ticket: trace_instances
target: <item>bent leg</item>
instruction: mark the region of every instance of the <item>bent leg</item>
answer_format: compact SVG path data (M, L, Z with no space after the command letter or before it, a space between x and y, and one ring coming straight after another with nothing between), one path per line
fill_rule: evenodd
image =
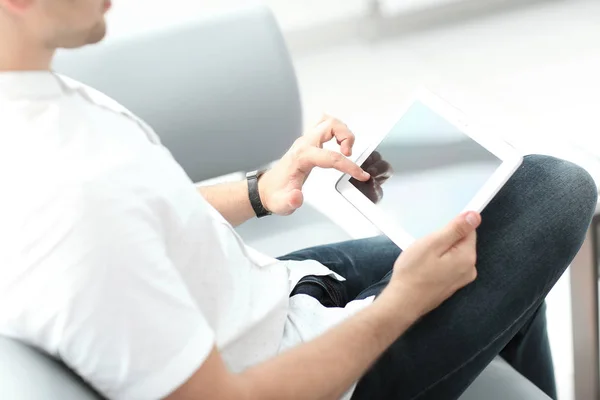
M358 383L353 399L457 399L479 374L507 345L534 317L549 291L570 263L581 246L596 205L597 195L593 180L584 170L570 163L550 157L528 156L522 166L483 212L482 224L478 231L478 279L422 319L393 344ZM360 295L376 294L385 285L385 281Z
M355 299L360 292L382 280L387 273L392 270L394 264L400 253L400 249L390 240L384 236L366 239L356 240L304 249L279 258L281 260L293 260L297 261L310 260L315 260L347 279L343 283L349 300Z
M546 310L545 302L537 311L532 318L517 334L502 351L500 354L511 366L553 399L557 399L557 392L554 374L554 367L547 333Z

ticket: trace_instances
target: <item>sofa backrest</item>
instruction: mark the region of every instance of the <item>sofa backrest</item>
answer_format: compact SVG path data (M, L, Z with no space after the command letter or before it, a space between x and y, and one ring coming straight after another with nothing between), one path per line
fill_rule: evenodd
M302 121L299 93L293 66L282 35L273 15L267 8L259 7L238 11L196 23L183 24L143 35L111 40L81 49L58 52L54 65L56 71L89 85L112 97L150 124L193 180L197 181L234 172L252 170L280 158L301 133Z

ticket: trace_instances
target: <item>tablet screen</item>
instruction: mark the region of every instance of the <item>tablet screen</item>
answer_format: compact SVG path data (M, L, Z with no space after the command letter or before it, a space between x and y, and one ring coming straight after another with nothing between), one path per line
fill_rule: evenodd
M369 182L364 183L351 179L352 184L381 209L386 216L416 239L441 228L464 209L500 165L502 161L456 127L421 102L415 102L367 160L361 166L373 176Z

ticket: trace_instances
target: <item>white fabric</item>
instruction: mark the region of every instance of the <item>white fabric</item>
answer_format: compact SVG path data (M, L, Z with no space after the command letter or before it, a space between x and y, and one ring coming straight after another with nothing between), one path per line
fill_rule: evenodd
M0 334L26 341L61 359L109 399L153 399L166 396L187 380L202 364L215 344L231 370L237 373L317 335L371 301L354 303L346 309L328 310L306 296L295 296L290 305L289 290L303 276L333 274L327 268L313 261L280 263L245 246L231 226L197 193L196 188L150 128L118 104L90 88L48 72L0 73L0 180L3 189L0 204Z

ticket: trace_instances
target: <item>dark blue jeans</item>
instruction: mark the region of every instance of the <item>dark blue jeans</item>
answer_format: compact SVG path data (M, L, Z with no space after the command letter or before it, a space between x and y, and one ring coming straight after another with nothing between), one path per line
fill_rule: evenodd
M545 297L575 256L582 243L596 206L597 194L594 182L587 172L571 163L545 156L528 156L521 167L482 213L482 224L478 230L478 278L474 283L461 290L438 308L420 320L397 340L359 381L352 399L430 399L434 400L457 399L491 361L499 355L551 397L556 399L553 365L547 338L544 303ZM349 301L379 294L387 286L393 265L401 250L385 237L379 237L324 246L299 251L281 258L293 260L315 259L347 279L343 284L323 277L319 283L311 278L296 287L294 293L310 294L327 306L343 306Z

